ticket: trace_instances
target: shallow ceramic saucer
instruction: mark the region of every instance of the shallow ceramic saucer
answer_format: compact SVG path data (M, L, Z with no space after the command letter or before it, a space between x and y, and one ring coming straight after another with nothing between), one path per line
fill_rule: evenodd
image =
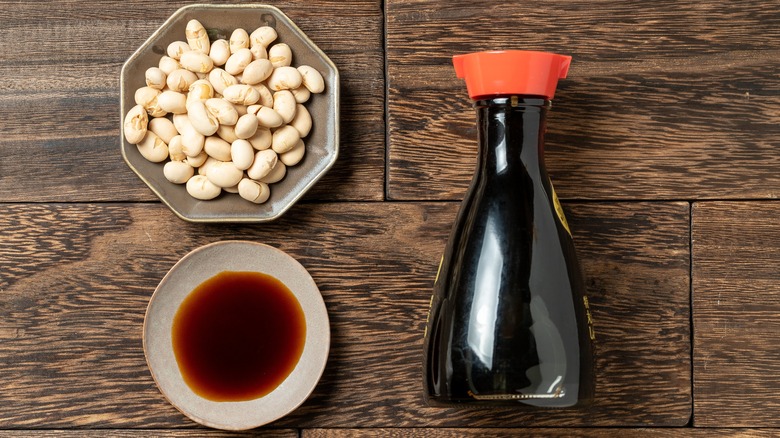
M290 413L303 403L313 391L323 373L329 352L330 338L329 320L324 302L317 286L305 268L285 252L267 245L243 241L224 241L206 245L192 251L177 262L161 281L150 300L145 317L143 331L143 345L149 369L160 390L170 403L191 419L206 426L228 430L246 430L272 422ZM306 322L306 337L303 352L295 368L279 386L267 395L250 401L234 402L214 402L199 396L185 383L173 352L172 327L174 316L186 296L204 281L223 271L248 271L264 273L277 278L291 290L300 303Z

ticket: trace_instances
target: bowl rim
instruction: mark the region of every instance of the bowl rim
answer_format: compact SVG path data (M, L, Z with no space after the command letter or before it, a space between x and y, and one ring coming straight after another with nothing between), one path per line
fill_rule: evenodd
M157 387L166 400L180 412L195 422L216 429L238 431L252 429L275 421L291 413L303 404L313 392L322 376L328 361L331 340L329 316L324 301L315 282L304 266L293 257L282 250L263 243L241 240L225 240L211 243L193 249L174 264L159 283L149 300L145 314L142 330L142 344L147 367ZM267 395L252 400L239 402L215 402L204 399L193 392L184 382L179 371L177 382L171 383L170 376L160 377L166 370L155 368L152 363L153 359L159 362L161 353L150 353L151 344L162 341L150 340L152 325L159 324L158 320L152 321L152 317L161 313L153 307L162 300L162 294L182 293L173 289L175 285L166 288L167 283L183 269L191 269L188 264L191 259L223 247L234 250L236 246L246 246L248 251L273 254L291 265L295 275L308 286L305 290L289 287L301 304L306 316L306 344L296 367L281 384ZM241 424L233 424L217 419L194 414L192 405L182 405L182 397L187 398L176 391L176 387L186 387L190 398L196 398L197 403L213 406L221 405L222 409L239 409L251 407L256 409L250 411L265 413L262 409L264 403L268 405L274 396L278 399L286 389L291 377L299 377L303 388L293 386L291 402L271 415L258 417L255 421L244 420ZM231 269L216 269L197 273L202 278L198 284L220 272ZM193 291L190 290L179 299L173 298L176 313L183 300ZM174 357L173 363L165 362L165 368L179 370ZM303 374L304 367L314 368L312 374ZM255 271L273 275L274 268L264 271ZM312 327L319 327L319 331L312 331ZM302 302L302 296L307 299ZM173 349L171 344L170 355ZM161 336L167 340L166 335Z
M122 65L120 72L120 103L119 107L120 131L120 152L125 162L131 169L156 196L179 218L190 223L261 223L273 221L280 217L296 204L333 166L338 159L340 146L340 72L335 64L297 25L294 21L276 6L265 4L231 4L225 5L203 4L194 4L181 7L168 17L128 58ZM332 156L321 170L311 178L309 182L294 194L290 201L272 215L262 216L244 216L227 218L218 216L212 217L191 217L186 215L150 183L149 179L133 164L127 155L124 132L124 108L126 104L125 93L126 71L130 63L138 58L143 50L150 46L166 27L186 13L192 10L224 10L233 9L265 10L283 18L296 34L332 69L334 78L333 83L327 85L332 89L333 97L333 122L335 127L333 138L333 151Z

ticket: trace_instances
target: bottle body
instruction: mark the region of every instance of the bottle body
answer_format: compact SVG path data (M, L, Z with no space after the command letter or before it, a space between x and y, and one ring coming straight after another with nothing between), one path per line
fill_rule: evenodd
M539 98L508 96L476 102L480 151L477 169L450 236L435 285L425 340L424 371L425 394L429 402L522 404L544 407L567 407L586 402L592 397L593 387L591 346L592 331L583 282L569 230L544 167L543 154L544 119L549 102Z

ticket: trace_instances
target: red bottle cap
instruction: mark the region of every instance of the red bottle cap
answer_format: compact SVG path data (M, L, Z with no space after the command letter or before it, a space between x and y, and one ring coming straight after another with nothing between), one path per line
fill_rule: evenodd
M544 52L511 50L509 51L487 51L453 56L453 62L457 77L465 79L469 95L472 99L476 99L501 95L522 95L543 96L548 99L553 99L558 80L566 77L572 57Z

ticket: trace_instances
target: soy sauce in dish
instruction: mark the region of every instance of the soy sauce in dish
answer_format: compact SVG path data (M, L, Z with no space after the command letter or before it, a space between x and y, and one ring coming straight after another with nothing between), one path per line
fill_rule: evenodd
M184 380L195 393L206 399L214 401L244 401L258 398L270 393L283 382L296 366L302 354L306 333L305 317L297 298L281 281L270 275L254 272L224 271L200 284L184 300L174 316L172 338L175 357Z

